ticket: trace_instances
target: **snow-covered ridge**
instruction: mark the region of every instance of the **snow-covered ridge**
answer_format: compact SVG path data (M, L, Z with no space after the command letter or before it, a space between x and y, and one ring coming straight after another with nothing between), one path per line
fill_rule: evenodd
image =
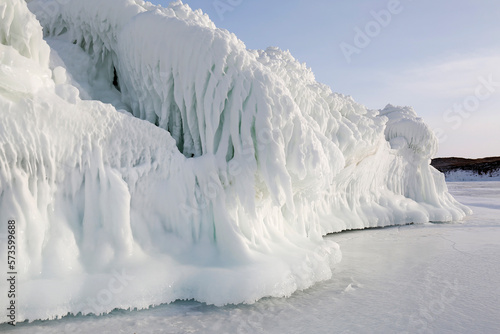
M458 181L500 181L500 157L491 157L475 159L471 159L452 157L447 158L437 158L432 160L431 165L443 172L447 181L455 182Z
M19 233L19 320L50 318L68 313L102 313L117 308L141 308L178 299L195 299L215 304L252 302L265 296L285 296L332 276L333 265L341 259L338 245L322 240L322 234L348 229L397 224L459 220L471 211L449 196L443 175L428 165L436 146L435 136L410 108L387 107L382 112L372 111L316 82L311 71L288 54L273 47L265 51L249 51L233 34L216 28L207 16L177 1L165 9L137 0L30 0L29 7L43 26L46 42L42 39L41 26L21 0L0 0L0 61L0 228L5 230L8 219L16 219ZM119 272L127 288L115 293L108 287Z
M468 170L460 170L458 169L445 173L445 177L448 182L452 182L475 181L500 181L500 169L499 169L488 174L480 174L476 172Z

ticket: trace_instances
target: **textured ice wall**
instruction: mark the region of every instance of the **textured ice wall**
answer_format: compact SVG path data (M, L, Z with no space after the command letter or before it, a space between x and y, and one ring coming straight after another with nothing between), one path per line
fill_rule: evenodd
M41 28L21 0L2 2L0 108L0 228L5 229L7 220L15 217L20 232L20 319L50 318L68 313L104 313L116 308L141 308L178 299L193 298L215 304L252 302L265 296L284 296L332 276L332 265L340 259L338 247L322 240L325 233L355 228L462 218L468 211L448 194L443 176L428 165L437 143L431 132L410 108L388 107L380 112L372 111L316 82L312 73L289 54L276 49L249 51L232 33L214 28L208 17L176 1L167 8L158 8L139 1L115 0L106 1L36 0L28 4L41 22L52 49L49 69L47 44L41 39ZM116 112L116 108L126 110L139 118ZM3 17L20 17L7 24ZM109 101L116 107L93 100Z
M174 2L167 9L151 7L139 1L74 2L50 11L45 10L55 1L35 1L31 6L40 18L49 35L68 40L81 45L92 57L96 69L108 71L110 80L116 68L122 93L122 101L135 116L145 119L169 131L186 157L214 154L221 170L226 171L229 183L242 183L243 176L238 173L239 182L234 182L234 170L244 169L247 175L264 183L275 203L294 213L298 196L291 183L311 186L321 193L329 188L342 169L354 165L388 147L383 135L386 119L356 103L349 97L333 94L329 88L315 82L313 74L303 65L297 63L290 54L274 49L259 52L246 50L243 43L227 31L216 29L207 16L198 11L194 12L180 2ZM404 157L402 164L397 160L390 162L391 151L383 161L399 169L415 166L414 172L426 174L422 184L403 188L396 185L389 190L419 202L437 204L435 193L446 193L443 182L435 189L428 160L436 148L436 139L424 123L416 117L415 113L402 110L406 121L406 138L398 135L396 140L408 140L407 146L414 150L404 151L393 145ZM453 209L455 203L447 198L442 205L452 211L443 217L431 207L419 221L459 219L464 213ZM392 218L391 209L389 215L379 222L375 219L369 222L356 212L346 220L351 221L358 227L390 224L400 220ZM238 195L246 197L244 202L253 205L253 195L245 195L255 187L249 186ZM345 190L348 202L360 192L336 188L336 197ZM349 180L345 187L351 187L355 184L377 184L372 181ZM410 172L404 176L396 175L402 185L410 179L415 180ZM305 212L303 216L308 221L314 220L319 212ZM386 184L385 173L373 168L382 184ZM369 196L368 203L380 202L378 196ZM348 224L341 228L332 226L327 229L336 230L352 227ZM372 188L372 192L379 195L378 189ZM351 203L341 203L342 209ZM231 174L231 165L236 166ZM116 7L125 8L117 12Z

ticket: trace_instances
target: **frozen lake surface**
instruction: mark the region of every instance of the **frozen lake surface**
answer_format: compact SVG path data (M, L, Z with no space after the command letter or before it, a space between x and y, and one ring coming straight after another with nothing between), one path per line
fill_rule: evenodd
M500 182L447 183L451 193L461 202L471 207L475 213L464 221L451 224L434 223L377 229L344 232L327 236L340 244L344 258L335 270L333 279L316 285L289 298L266 298L254 304L219 307L209 306L192 301L184 301L140 311L115 311L105 316L69 316L59 320L17 324L16 329L6 325L0 325L1 332L32 333L262 333L385 333L391 332L426 333L498 333L500 329L500 198Z

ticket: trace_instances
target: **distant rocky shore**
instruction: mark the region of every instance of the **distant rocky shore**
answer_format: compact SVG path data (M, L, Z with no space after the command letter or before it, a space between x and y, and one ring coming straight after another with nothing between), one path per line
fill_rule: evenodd
M440 171L444 173L447 181L484 181L489 180L500 181L500 157L492 157L477 159L470 159L454 157L448 157L446 158L436 158L431 161L431 165Z

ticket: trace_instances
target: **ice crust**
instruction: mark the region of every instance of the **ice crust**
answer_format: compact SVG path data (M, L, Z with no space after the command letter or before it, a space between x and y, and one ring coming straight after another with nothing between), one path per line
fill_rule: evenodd
M143 308L180 299L194 299L211 304L251 303L265 296L285 296L332 277L333 267L342 258L338 245L321 237L327 233L370 227L462 219L471 210L455 201L447 190L443 175L429 165L437 144L435 136L411 108L390 106L378 112L369 109L315 81L313 73L290 54L273 47L263 51L248 50L232 33L216 28L207 16L177 1L164 8L137 0L33 0L0 0L0 228L6 232L8 219L16 219L18 232L18 320L48 319L78 312L100 314L118 308ZM0 257L6 258L6 247L1 246ZM2 296L7 284L1 281ZM0 307L8 305L3 298Z

